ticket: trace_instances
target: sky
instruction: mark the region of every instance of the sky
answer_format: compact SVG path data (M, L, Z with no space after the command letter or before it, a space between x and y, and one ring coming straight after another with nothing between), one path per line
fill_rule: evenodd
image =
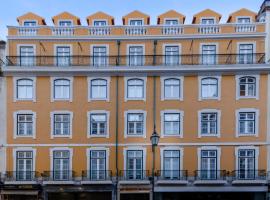
M224 22L227 20L229 14L243 7L258 12L263 0L1 0L0 23L0 39L6 40L7 30L7 25L17 25L16 18L30 11L35 13L45 18L47 25L52 25L51 18L56 15L64 11L67 11L77 16L81 19L82 25L87 25L85 18L91 14L101 10L115 17L115 23L119 25L122 22L121 17L134 10L139 10L151 16L151 24L156 24L157 16L171 9L173 9L185 15L186 15L186 24L190 24L193 15L207 8L212 9L220 13L223 17L221 21Z

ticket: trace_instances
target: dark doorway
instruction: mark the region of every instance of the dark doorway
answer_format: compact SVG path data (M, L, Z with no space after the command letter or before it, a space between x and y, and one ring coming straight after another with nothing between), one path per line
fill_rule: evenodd
M120 200L149 200L150 198L148 193L144 193L140 194L131 193L129 194L121 194L120 196Z
M48 200L110 200L112 199L112 195L111 192L91 192L87 193L83 192L79 193L67 193L63 192L61 193L49 193L48 196Z

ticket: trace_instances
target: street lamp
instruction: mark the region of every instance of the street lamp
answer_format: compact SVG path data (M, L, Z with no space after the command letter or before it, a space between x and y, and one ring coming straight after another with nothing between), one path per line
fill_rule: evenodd
M154 183L155 179L154 181L155 173L154 175L155 167L155 148L158 144L160 136L157 134L156 129L154 126L154 131L150 138L152 146L153 159L152 162L152 200L155 200L154 189Z

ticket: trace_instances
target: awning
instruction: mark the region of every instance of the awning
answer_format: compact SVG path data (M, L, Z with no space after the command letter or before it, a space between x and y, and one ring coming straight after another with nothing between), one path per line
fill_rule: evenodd
M38 191L33 191L23 190L19 191L21 190L2 190L0 194L7 195L38 195Z

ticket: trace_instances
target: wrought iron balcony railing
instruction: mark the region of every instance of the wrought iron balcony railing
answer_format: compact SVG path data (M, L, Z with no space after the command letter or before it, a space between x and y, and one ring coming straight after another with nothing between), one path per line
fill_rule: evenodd
M21 181L19 182L28 181L37 181L39 177L41 177L39 172L33 171L8 171L5 173L4 180L7 181Z
M188 175L188 171L186 170L158 170L157 173L157 179L160 180L187 180Z
M147 170L121 170L120 172L120 176L121 180L129 180L133 181L134 179L134 181L139 180L148 180L149 178L149 171Z
M211 66L220 65L245 64L265 64L265 53L256 53L254 54L213 54L203 55L199 54L183 55L136 55L114 56L51 56L6 56L6 65L9 66L57 66L61 67L76 66L105 67L112 66L170 66L193 65L207 65Z
M227 171L225 170L196 170L194 173L195 180L225 180L227 176Z
M232 171L231 174L233 180L266 180L267 176L267 174L266 170L234 170L236 171Z
M112 171L110 170L88 170L90 171L84 170L86 171L82 171L82 181L102 181L111 180L112 178Z
M74 171L66 170L56 170L54 171L44 171L44 173L42 173L43 182L44 181L73 181L75 176L75 172Z

